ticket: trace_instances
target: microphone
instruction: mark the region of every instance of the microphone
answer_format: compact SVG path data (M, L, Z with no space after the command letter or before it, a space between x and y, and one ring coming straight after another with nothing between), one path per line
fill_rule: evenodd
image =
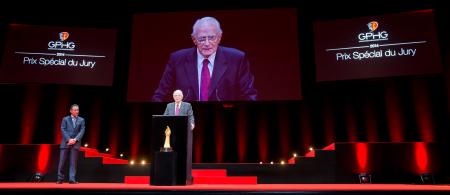
M222 101L221 100L218 94L218 89L216 89L216 98L218 101Z
M188 98L190 93L190 89L188 89L186 97L184 97L184 101L188 101Z

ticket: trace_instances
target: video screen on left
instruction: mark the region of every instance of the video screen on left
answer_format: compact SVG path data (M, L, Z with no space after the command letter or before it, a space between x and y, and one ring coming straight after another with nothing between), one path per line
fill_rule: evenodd
M70 27L45 26L39 25L16 24L9 24L7 28L3 57L0 67L0 83L37 83L60 84L106 86L112 86L115 59L116 37L116 29L92 28Z

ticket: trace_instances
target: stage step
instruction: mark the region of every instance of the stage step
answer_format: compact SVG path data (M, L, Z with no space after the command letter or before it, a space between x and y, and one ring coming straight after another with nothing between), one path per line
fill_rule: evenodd
M255 176L229 176L227 177L193 177L193 183L196 184L257 184L257 177Z
M148 176L125 176L124 179L124 183L127 184L149 184L150 182L150 177Z
M335 143L333 143L323 148L322 150L335 150Z
M236 185L241 184L257 184L257 177L255 176L233 176L221 177L214 176L210 177L193 177L193 183L196 184L234 184ZM124 181L124 183L129 184L149 184L150 178L149 176L125 176Z
M102 153L99 152L95 149L90 149L82 148L84 149L80 149L80 151L84 151L85 155L85 157L113 157L113 155L112 154Z
M127 164L129 163L128 160L114 158L108 157L102 157L102 164Z
M192 170L193 180L193 184L257 184L257 176L227 176L227 169L196 169ZM124 183L131 184L149 184L150 176L125 176Z
M112 154L102 153L98 152L98 150L97 149L82 147L79 150L84 152L84 157L87 158L93 158L97 157L102 158L102 164L128 164L128 160L114 158Z
M299 157L306 158L315 158L316 156L316 150L317 152L324 151L335 151L335 143L333 143L321 149L315 149L308 152L303 156L301 156ZM296 164L296 161L297 163L299 159L298 155L297 157L292 157L289 159L288 160L288 164Z
M225 169L194 169L196 170L192 170L192 176L195 177L226 177L227 175L227 170Z

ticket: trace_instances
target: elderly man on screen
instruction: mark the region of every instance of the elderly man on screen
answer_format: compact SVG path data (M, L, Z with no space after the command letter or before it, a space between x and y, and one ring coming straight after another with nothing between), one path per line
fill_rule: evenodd
M222 30L218 21L212 17L204 17L195 22L191 36L195 47L179 50L171 54L160 81L158 88L156 89L152 98L153 101L167 101L170 97L170 93L175 89L180 89L185 91L185 101L226 101L257 100L257 91L254 86L254 77L250 70L250 65L245 53L236 49L227 47L219 46L222 36Z

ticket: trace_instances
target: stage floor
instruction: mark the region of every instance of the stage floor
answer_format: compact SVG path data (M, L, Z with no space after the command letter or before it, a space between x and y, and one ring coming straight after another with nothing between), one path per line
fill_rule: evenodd
M220 185L198 184L186 186L152 186L144 184L132 184L110 183L90 183L70 184L66 183L62 184L50 183L0 183L0 191L3 190L96 190L119 191L123 190L150 191L154 190L159 191L163 190L178 191L304 191L356 191L441 191L450 193L450 185L420 185L398 184L268 184L246 185Z

